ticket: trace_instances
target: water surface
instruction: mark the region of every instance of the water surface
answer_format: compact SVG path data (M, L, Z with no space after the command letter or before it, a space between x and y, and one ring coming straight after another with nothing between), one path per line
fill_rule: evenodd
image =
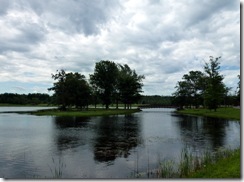
M24 114L6 113L0 113L0 177L7 178L49 178L56 177L55 170L60 172L59 177L66 178L133 178L136 172L146 172L148 168L153 169L158 167L160 161L167 159L173 159L177 161L183 148L187 146L197 153L205 150L209 150L213 151L221 147L230 148L236 148L240 146L240 122L235 121L194 116L186 116L173 113L171 109L146 109L141 112L130 115L109 116L101 117L65 117L37 116Z

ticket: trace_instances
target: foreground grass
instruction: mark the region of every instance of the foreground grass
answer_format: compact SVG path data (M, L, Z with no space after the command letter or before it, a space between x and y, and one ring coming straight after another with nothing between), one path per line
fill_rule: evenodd
M231 119L240 120L240 109L227 107L228 108L218 108L216 112L212 110L213 111L211 111L207 109L187 109L179 111L177 111L178 113L185 114L199 115L203 116L214 117L218 118Z
M193 173L189 174L188 178L239 178L241 177L240 172L240 149L238 150L233 151L232 155L226 158L219 159L216 163L210 164L208 164L203 168Z
M138 109L107 109L109 110L103 109L98 109L80 110L72 110L62 111L55 109L51 110L43 110L30 113L32 114L41 116L45 115L54 116L75 116L82 117L99 116L117 115L128 114L130 114L141 111Z

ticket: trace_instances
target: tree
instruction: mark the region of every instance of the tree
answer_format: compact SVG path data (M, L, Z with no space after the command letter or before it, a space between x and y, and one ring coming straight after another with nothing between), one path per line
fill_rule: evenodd
M191 105L195 105L196 109L201 103L203 90L204 90L205 81L204 74L200 71L191 71L187 74L183 75L182 80L183 78L183 81L179 81L176 86L175 88L177 89L175 93L173 94L175 98L174 100L181 108L185 105L186 106Z
M191 104L190 101L190 93L188 89L188 87L189 87L187 82L185 81L178 81L178 82L175 88L177 89L176 92L173 93L174 101L174 103L180 107L180 109L183 109L183 106L187 106Z
M183 77L184 81L185 80L187 84L188 89L187 87L190 96L191 104L195 105L196 108L200 105L202 93L203 93L205 82L204 74L200 71L190 71L189 74L185 74Z
M218 57L214 59L211 55L210 57L210 63L206 63L204 67L205 72L206 74L206 78L207 84L206 89L204 95L204 99L205 105L208 109L212 110L212 109L216 111L216 110L223 99L226 92L226 90L225 86L223 82L224 77L219 73L220 66L219 59L222 57Z
M118 84L117 83L118 94L117 94L122 102L124 103L126 109L126 104L128 109L130 105L131 107L131 104L136 102L139 101L140 97L140 93L142 92L142 87L143 85L142 80L145 78L144 75L139 75L134 71L136 70L131 70L129 66L127 64L123 65L119 65Z
M61 104L61 109L66 111L66 107L69 106L83 107L87 105L88 105L88 101L90 96L90 88L86 80L85 81L85 76L78 73L71 73L73 72L67 73L64 70L58 71L58 69L56 74L52 74L52 78L58 81L53 84L54 86L48 89L49 91L53 90L55 93L54 95L58 104Z
M104 105L106 105L106 109L108 109L110 104L111 104L113 95L116 91L117 82L118 74L118 70L117 66L114 62L101 60L103 61L96 63L94 72L95 73L90 75L90 83L93 85L95 85L98 91L100 97Z

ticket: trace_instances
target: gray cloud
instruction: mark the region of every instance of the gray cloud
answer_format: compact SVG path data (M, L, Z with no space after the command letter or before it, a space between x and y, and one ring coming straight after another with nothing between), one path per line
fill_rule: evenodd
M27 5L41 17L45 19L48 26L59 29L67 33L83 33L86 35L91 35L96 34L100 32L100 27L112 18L112 14L116 12L120 6L118 1L97 0L87 1L82 1L72 0L68 1L64 0L52 1L45 0L43 1L29 0ZM26 7L26 3L22 5Z
M8 0L0 0L0 5L1 3L0 10L0 16L5 14L7 11L10 4L10 1Z
M72 0L45 0L41 1L31 0L16 0L10 1L0 0L1 4L0 11L0 64L3 69L0 72L0 76L5 83L12 80L24 84L33 83L27 87L31 92L44 87L42 84L51 86L53 81L50 75L58 69L65 69L69 71L79 71L87 77L92 73L96 62L102 60L111 60L123 64L127 64L139 73L146 76L144 94L170 95L174 90L175 83L180 80L184 74L191 70L202 70L204 62L208 61L209 56L222 56L223 73L229 73L227 69L232 68L231 75L227 74L225 80L228 85L234 87L237 79L234 75L239 73L240 61L240 6L238 0L205 0L201 1L185 0L179 1L159 0L155 1L143 0L138 1L120 0L113 1L103 0L80 1Z

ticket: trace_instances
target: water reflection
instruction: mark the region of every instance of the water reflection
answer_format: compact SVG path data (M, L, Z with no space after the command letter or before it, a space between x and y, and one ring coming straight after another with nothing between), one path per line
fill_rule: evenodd
M56 125L56 127L57 127L61 129L73 128L77 128L86 127L87 124L89 123L90 119L89 117L54 117L54 121Z
M130 150L140 144L141 140L140 131L141 133L140 124L140 123L136 117L132 115L126 115L128 116L123 116L105 117L101 118L100 122L97 123L96 133L97 137L95 138L94 145L94 158L96 161L103 162L112 161L116 159L116 157L122 157L127 158L130 154Z
M51 178L55 176L51 173L50 168L54 171L60 167L60 164L64 164L68 167L62 169L62 178L129 178L134 171L146 172L148 168L152 169L157 168L160 161L165 159L178 160L185 145L190 147L199 152L206 150L213 150L219 147L225 147L235 148L240 147L240 122L236 122L223 120L174 114L169 111L159 110L149 110L127 116L92 117L88 118L74 117L63 117L37 116L22 114L4 113L0 113L0 177L11 178L17 177L22 178Z
M229 122L227 121L228 120L215 118L205 117L190 116L184 115L175 115L173 116L178 118L178 122L176 122L177 126L179 127L179 131L183 142L184 142L186 146L191 146L191 147L196 149L201 148L216 149L220 147L225 145L225 140L227 133L226 128L230 127L229 126Z
M94 154L94 160L98 162L103 162L114 161L118 157L122 157L127 158L130 154L130 150L135 147L142 142L141 131L141 127L137 117L133 115L127 115L123 116L112 116L92 118L92 122L89 117L85 118L81 117L54 117L55 128L54 137L54 141L57 147L58 151L62 152L63 150L72 149L79 147L83 145L91 146Z
M56 128L54 129L57 131L53 132L55 134L54 139L55 142L58 150L60 151L68 149L72 149L80 146L81 145L85 145L86 143L86 139L85 141L86 136L81 131L82 128L87 128L88 123L90 122L90 118L82 117L53 117Z

